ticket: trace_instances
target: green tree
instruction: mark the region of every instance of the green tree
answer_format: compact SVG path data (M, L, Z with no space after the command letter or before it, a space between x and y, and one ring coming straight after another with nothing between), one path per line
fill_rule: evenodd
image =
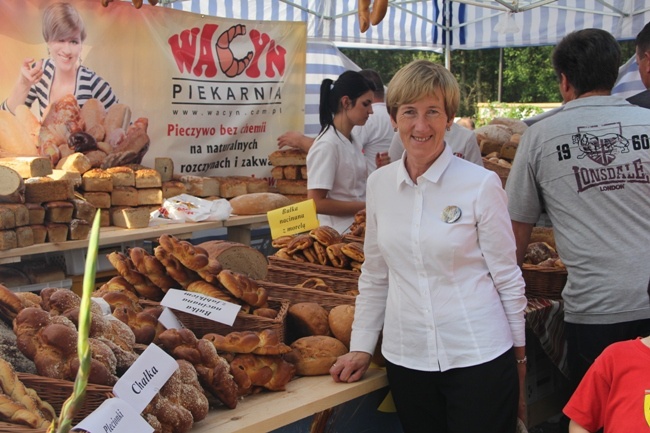
M502 95L501 102L529 103L534 102L560 102L561 98L556 77L551 64L551 55L554 47L548 46L516 48L504 48L504 56Z

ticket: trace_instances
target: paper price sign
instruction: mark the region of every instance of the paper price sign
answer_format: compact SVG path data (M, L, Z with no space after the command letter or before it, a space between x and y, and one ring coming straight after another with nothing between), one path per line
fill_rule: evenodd
M145 433L153 433L154 430L136 410L131 407L129 403L118 398L110 398L102 403L100 406L74 428L84 430L93 433L130 433L134 432Z
M147 348L124 374L113 387L114 394L121 399L126 401L137 413L141 413L178 368L178 363L172 356L168 355L165 351L154 344L150 344Z
M175 310L184 312L231 326L242 306L197 293L176 289L169 289L162 300L161 305Z
M290 236L299 233L308 231L313 229L319 227L319 222L317 216L315 202L311 199L267 212L267 217L269 224L272 239L276 239L282 236Z

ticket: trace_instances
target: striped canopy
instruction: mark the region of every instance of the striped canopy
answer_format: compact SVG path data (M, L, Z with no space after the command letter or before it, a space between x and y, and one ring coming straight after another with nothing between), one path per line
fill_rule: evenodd
M571 31L593 27L607 30L619 40L632 40L650 19L650 3L644 0L458 0L388 0L388 9L385 19L377 26L373 26L365 33L360 33L357 15L358 0L162 0L163 6L195 13L228 18L262 21L302 21L307 23L307 65L305 113L305 134L316 135L320 129L318 118L319 85L324 78L336 79L346 69L361 69L340 52L336 47L365 48L394 48L443 51L447 54L456 49L484 49L488 48L554 45ZM621 77L613 92L627 96L643 89L636 64L632 58L621 70Z
M308 24L308 38L329 40L339 47L435 49L474 49L545 45L554 45L570 31L592 27L606 29L619 40L633 39L646 22L650 21L650 8L646 0L501 0L497 1L479 0L388 0L388 10L383 22L364 33L360 33L357 15L358 0L167 0L162 3L174 8L208 15L250 20L303 21Z

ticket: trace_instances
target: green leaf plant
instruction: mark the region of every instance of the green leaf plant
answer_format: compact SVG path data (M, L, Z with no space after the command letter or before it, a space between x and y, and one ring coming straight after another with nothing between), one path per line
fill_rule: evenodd
M91 354L88 339L91 320L91 295L94 289L96 273L100 227L100 211L98 208L89 237L83 281L83 291L81 301L78 324L78 334L77 349L80 365L76 377L72 395L64 402L58 419L54 418L46 433L69 433L72 427L73 419L83 404L90 370Z

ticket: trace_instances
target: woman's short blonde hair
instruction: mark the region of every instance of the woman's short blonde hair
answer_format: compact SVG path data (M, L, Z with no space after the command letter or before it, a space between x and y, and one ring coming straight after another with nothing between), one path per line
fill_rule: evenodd
M73 36L76 32L80 32L80 38L82 42L86 40L86 32L84 23L76 9L70 3L53 3L44 10L42 18L42 32L45 42L63 40Z
M459 107L460 91L457 81L450 71L438 64L425 60L415 60L403 67L397 72L389 83L386 98L387 109L392 119L396 121L397 111L402 105L413 103L425 97L434 95L436 91L440 90L443 96L445 111L448 119L453 119Z

